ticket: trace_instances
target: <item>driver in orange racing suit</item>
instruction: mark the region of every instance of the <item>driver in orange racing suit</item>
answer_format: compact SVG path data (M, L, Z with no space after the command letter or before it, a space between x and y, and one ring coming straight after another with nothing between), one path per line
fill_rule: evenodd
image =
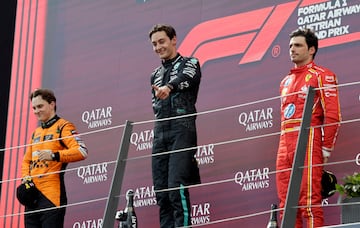
M36 89L30 96L34 113L42 124L33 133L22 162L22 172L23 182L29 179L31 179L39 191L39 195L35 196L37 205L25 205L25 211L30 213L25 214L25 228L32 228L39 227L48 228L62 228L64 223L65 207L58 208L61 206L66 205L67 201L64 179L64 170L69 162L74 162L82 160L87 157L87 148L77 133L74 125L66 120L56 115L56 99L52 91L47 89ZM55 208L38 212L31 212L46 208Z
M312 111L311 126L309 134L302 181L300 189L299 206L303 206L297 210L296 227L302 228L302 219L306 221L307 227L318 227L323 226L324 221L322 208L318 206L322 203L321 188L321 180L323 168L321 164L326 163L334 147L341 117L337 84L337 79L334 73L327 69L316 65L313 60L318 48L318 40L315 34L309 29L299 29L290 34L290 57L295 66L286 77L282 80L280 85L281 101L281 133L276 165L277 172L276 176L277 190L280 201L280 208L283 208L285 204L290 176L291 171L281 171L292 168L303 111L307 91L310 86L316 88L323 88L316 91ZM283 210L280 210L280 217L282 220Z

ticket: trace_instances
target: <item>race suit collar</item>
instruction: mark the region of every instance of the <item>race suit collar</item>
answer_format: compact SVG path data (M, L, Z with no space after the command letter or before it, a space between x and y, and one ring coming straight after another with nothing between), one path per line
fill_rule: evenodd
M41 123L41 126L44 130L44 128L48 128L52 126L59 118L60 120L60 117L56 115L55 116L46 122L45 123Z
M172 65L176 62L177 62L177 60L181 57L179 53L177 53L177 54L174 58L167 60L163 61L162 64L165 68L166 68Z
M301 72L311 68L314 68L312 67L316 64L312 61L311 62L303 66L299 67L295 67L291 69L291 73L297 72Z

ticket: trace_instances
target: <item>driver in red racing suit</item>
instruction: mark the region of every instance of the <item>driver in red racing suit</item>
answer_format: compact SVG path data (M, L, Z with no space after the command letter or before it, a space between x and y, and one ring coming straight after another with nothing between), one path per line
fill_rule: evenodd
M296 227L302 228L303 218L306 223L307 227L318 227L323 226L324 221L322 208L314 205L321 205L322 200L321 191L321 180L323 168L321 164L326 163L334 147L341 118L338 91L337 86L337 79L334 73L327 69L316 65L313 61L315 55L318 47L318 40L314 33L308 29L303 30L299 29L290 34L290 57L295 66L285 78L280 82L280 92L282 97L281 104L281 133L277 157L276 167L277 171L276 178L278 196L280 200L280 208L284 208L287 194L293 160L295 154L298 136L301 123L305 100L307 91L310 86L316 88L324 88L317 90L314 99L314 104L312 109L311 126L309 134L303 174L300 190L299 203L300 207L297 212L296 223ZM283 210L280 210L280 217L282 220Z

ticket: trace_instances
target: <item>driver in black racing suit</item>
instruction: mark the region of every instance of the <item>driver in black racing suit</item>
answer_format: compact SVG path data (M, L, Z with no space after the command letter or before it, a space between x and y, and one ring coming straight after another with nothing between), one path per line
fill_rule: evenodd
M162 65L155 69L151 76L153 110L157 120L155 123L154 132L152 166L153 181L156 194L157 203L160 207L160 227L167 228L172 227L187 226L191 226L191 207L188 188L185 186L200 183L200 177L197 162L194 156L196 152L197 142L196 121L196 115L192 115L184 117L166 119L170 117L176 117L196 113L195 105L197 98L200 83L201 73L199 61L195 58L189 58L181 56L177 51L176 46L176 33L173 27L166 25L155 25L149 34L154 50L159 56L162 61ZM156 154L169 151L170 152L159 155ZM166 190L170 188L176 188L171 190ZM180 149L190 148L185 150Z

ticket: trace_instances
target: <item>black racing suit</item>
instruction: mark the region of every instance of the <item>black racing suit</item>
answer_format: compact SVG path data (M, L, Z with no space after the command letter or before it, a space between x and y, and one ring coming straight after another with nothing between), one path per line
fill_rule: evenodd
M196 123L195 125L196 115L187 117L155 122L154 132L152 166L153 181L156 192L156 196L157 202L160 207L160 227L168 228L182 226L187 226L191 225L191 207L190 203L189 192L186 186L200 183L200 178L199 171L195 157L197 142ZM201 73L199 62L196 58L186 58L179 54L173 59L164 61L162 65L154 70L151 76L151 85L160 86L169 85L172 89L168 98L164 100L159 99L155 97L155 90L152 91L152 100L153 108L156 119L160 119L196 113L195 105L199 88ZM175 151L158 156L156 154L168 151ZM178 188L175 190L165 190L169 188ZM184 148L192 148L187 150L183 151Z

